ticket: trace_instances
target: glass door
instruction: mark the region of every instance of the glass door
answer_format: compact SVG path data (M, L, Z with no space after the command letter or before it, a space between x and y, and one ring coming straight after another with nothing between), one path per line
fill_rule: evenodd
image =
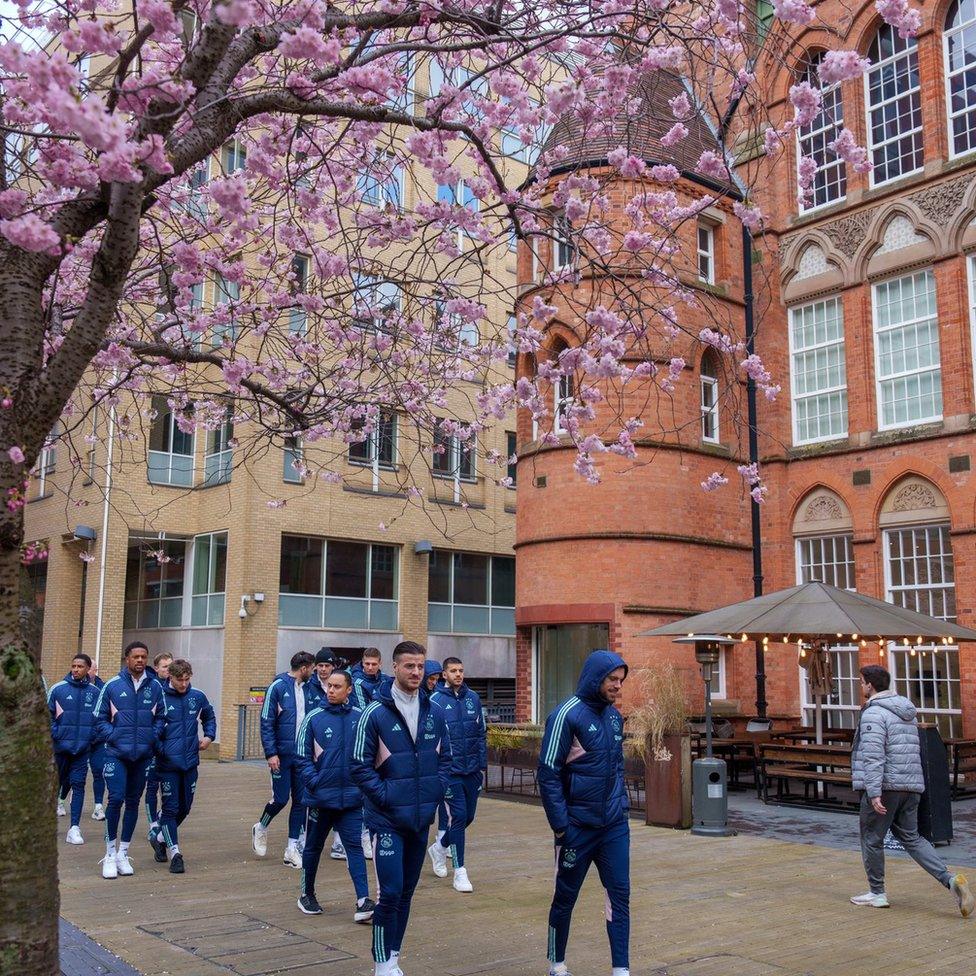
M571 624L542 626L535 629L537 692L537 721L541 724L560 702L575 692L582 665L588 655L594 650L607 648L609 644L609 624Z

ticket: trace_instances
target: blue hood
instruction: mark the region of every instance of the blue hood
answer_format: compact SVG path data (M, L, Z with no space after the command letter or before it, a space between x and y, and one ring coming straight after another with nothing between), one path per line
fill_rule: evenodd
M581 671L576 691L577 696L591 706L600 709L605 708L608 703L599 693L600 686L606 677L617 668L624 667L626 673L628 666L621 656L608 650L595 650L587 658Z
M442 673L442 667L440 662L432 659L426 659L424 667L424 678L427 679L433 674Z
M384 702L392 703L393 699L392 694L393 677L388 675L381 675L381 679L373 694L373 700L380 700Z

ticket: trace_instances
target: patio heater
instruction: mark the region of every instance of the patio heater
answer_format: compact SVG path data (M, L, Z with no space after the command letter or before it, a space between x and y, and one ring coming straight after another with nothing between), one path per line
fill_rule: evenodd
M691 833L708 836L731 836L735 833L727 824L728 803L727 792L727 766L725 761L713 756L713 735L711 685L719 661L722 648L736 643L727 637L716 635L689 635L674 642L680 644L693 644L705 687L705 716L706 748L705 757L694 760L692 772L692 798L693 820Z

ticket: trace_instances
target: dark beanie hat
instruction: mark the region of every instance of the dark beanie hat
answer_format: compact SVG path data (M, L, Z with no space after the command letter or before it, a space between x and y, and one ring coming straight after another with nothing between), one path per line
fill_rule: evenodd
M315 660L315 664L328 663L335 665L339 662L332 650L327 647L323 647L316 653Z

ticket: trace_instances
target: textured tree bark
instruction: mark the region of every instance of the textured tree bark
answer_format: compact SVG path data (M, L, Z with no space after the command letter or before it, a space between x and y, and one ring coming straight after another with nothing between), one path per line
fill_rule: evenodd
M20 635L20 547L23 529L21 512L11 512L4 505L0 518L0 826L0 976L56 976L60 971L58 956L58 927L59 905L55 800L56 790L45 696L35 649L30 648Z

